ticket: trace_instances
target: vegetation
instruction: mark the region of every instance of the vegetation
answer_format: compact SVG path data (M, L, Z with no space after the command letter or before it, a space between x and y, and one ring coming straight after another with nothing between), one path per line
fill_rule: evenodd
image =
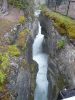
M0 54L0 85L1 83L0 89L3 89L1 88L4 83L5 80L7 75L7 69L10 64L9 61L9 55L14 56L19 56L20 55L20 51L19 50L16 46L17 45L10 45L6 47L2 46L0 46L1 49L5 51L1 53Z
M66 35L70 38L71 38L75 39L75 20L72 19L59 13L49 10L47 7L43 7L42 9L42 13L45 17L46 16L54 21L53 23L55 27L61 35Z
M19 50L16 46L17 45L9 45L7 49L7 51L9 54L10 55L15 56L19 56L20 55L20 51Z
M57 48L60 49L64 47L65 43L65 41L64 40L61 40L57 41Z
M8 54L6 53L2 54L1 52L0 55L0 84L3 84L6 78L6 73L5 72L8 67L9 63L9 61Z
M1 64L0 65L3 70L5 70L9 64L9 58L7 53L3 53L5 54L0 54L0 60Z
M25 30L22 30L19 34L18 38L16 42L18 47L22 48L26 46L27 40L26 38L28 33L29 33L29 30L27 29L23 29Z
M3 54L1 53L0 55L2 55L5 54L6 58L8 55L15 56L19 56L20 54L20 52L16 45L8 45L7 47L5 46L0 46L1 52L4 52L3 53ZM0 57L0 58L1 58L2 57Z
M25 20L26 20L24 16L20 16L19 19L18 19L20 24L24 24Z
M22 9L24 11L24 15L27 16L32 16L33 18L33 11L34 9L33 8L34 0L8 0L8 3L14 7L16 7Z
M0 84L3 84L6 78L6 74L2 71L0 71Z
M22 9L27 9L27 8L32 6L30 5L32 5L34 0L29 1L31 0L8 0L8 2L9 4Z
M8 0L8 3L11 5L15 6L19 8L24 8L27 4L24 5L22 0Z
M20 52L23 53L23 52L18 49L18 47L22 47L20 48L26 47L28 37L28 33L30 33L28 29L26 28L24 27L26 26L22 26L25 22L26 21L26 17L24 16L21 16L20 15L21 15L21 13L19 14L17 11L20 11L20 9L25 10L29 13L29 15L33 14L29 12L33 9L30 8L34 6L30 6L34 3L30 3L34 0L7 0L9 3L9 4L13 6L12 9L9 5L10 11L11 12L9 12L8 8L6 13L6 9L5 6L6 5L2 6L3 1L7 1L5 0L2 0L1 5L1 6L5 8L1 9L0 25L0 94L1 92L0 100L10 100L6 98L6 95L10 95L9 94L10 92L8 88L10 87L5 85L7 84L10 85L11 79L15 74L18 74L14 71L17 70L18 72L18 69L16 69L10 68L12 67L11 62L12 59L14 59L13 62L19 64L18 61L19 61L18 57L19 59ZM25 58L24 60L23 58L22 63L19 63L23 66L21 67L28 68L28 63L27 62ZM17 10L14 11L13 7L17 7L21 9L14 8ZM20 27L19 24L17 23L20 23L21 24ZM17 29L19 25L19 29L19 30ZM21 17L19 17L18 19L18 16L20 16ZM17 14L14 13L17 12ZM22 11L22 15L23 15L23 13ZM20 56L24 57L22 55ZM16 81L13 79L12 79L12 80ZM16 61L15 59L16 56ZM12 15L13 13L13 17ZM17 66L15 67L17 68ZM26 65L27 67L25 67ZM12 86L11 88L13 88ZM31 16L30 17L31 19ZM19 32L19 35L18 33ZM8 94L7 93L8 91Z

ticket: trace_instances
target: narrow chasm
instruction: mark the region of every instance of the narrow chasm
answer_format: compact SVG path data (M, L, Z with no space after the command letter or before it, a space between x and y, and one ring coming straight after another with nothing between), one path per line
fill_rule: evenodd
M38 33L35 38L34 41L32 49L34 50L32 50L33 52L33 60L37 62L38 66L38 70L36 78L36 86L34 96L34 100L48 100L48 84L47 75L48 61L48 55L47 54L43 52L43 45L44 39L44 35L41 34L41 29L40 22L38 22Z

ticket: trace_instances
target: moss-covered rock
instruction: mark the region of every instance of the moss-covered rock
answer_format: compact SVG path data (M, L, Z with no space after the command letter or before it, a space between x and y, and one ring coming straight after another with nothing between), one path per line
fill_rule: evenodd
M65 16L61 14L50 10L46 7L42 9L42 14L47 17L53 20L53 23L57 30L61 35L66 35L71 38L75 39L75 20L74 20L69 17Z

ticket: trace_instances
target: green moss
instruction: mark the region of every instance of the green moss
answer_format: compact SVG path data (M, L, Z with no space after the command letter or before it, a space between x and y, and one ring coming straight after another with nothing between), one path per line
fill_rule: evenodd
M9 55L15 56L19 56L20 54L20 52L16 45L10 45L9 44L8 49L7 51Z
M59 13L49 10L46 6L45 8L42 8L42 13L45 17L46 16L54 21L54 25L59 33L62 35L67 35L68 37L73 38L75 39L75 20L72 19Z

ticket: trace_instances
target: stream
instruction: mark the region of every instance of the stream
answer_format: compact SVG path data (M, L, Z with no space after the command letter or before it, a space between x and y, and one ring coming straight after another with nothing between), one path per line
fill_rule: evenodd
M34 100L48 100L48 85L47 74L48 60L48 55L47 54L43 52L42 44L44 39L44 35L41 34L41 29L40 22L38 22L38 35L37 33L35 40L34 38L33 48L32 52L33 50L33 60L37 62L38 66L38 70L36 78L36 86L34 96Z

